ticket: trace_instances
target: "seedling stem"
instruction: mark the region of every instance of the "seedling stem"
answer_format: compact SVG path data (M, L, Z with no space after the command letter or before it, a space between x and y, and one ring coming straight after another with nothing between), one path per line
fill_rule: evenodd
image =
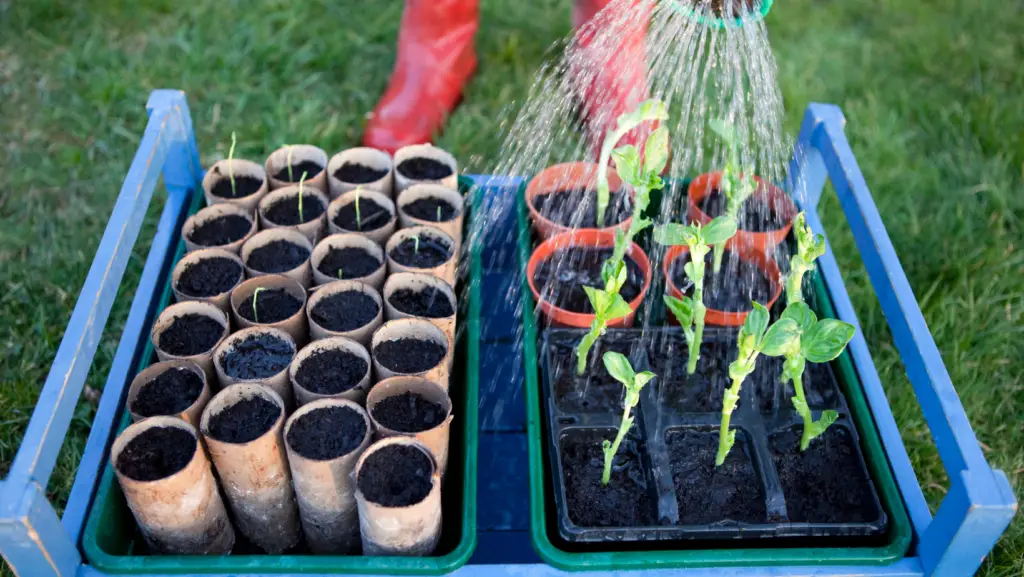
M626 357L619 353L610 351L603 354L603 362L610 375L622 384L625 389L624 410L621 423L613 443L605 439L602 444L602 448L604 456L604 465L602 477L602 486L609 485L614 457L617 453L624 438L632 426L634 419L631 415L631 409L638 404L640 392L646 383L655 378L655 374L648 371L637 374Z
M337 278L339 279L343 279L343 270L340 266L337 270Z
M355 200L354 202L355 206L355 210L357 225L357 230L361 230L361 225L360 202L360 196L361 188L357 187L355 190Z
M298 187L298 204L299 222L304 224L303 203L304 181L307 176L307 172L304 171L301 176Z
M289 182L294 182L293 173L292 160L293 150L293 146L289 145L287 152L287 167L289 179Z
M236 183L233 172L233 156L236 145L236 134L233 130L231 134L231 145L229 149L228 160L228 168L229 176L233 197L237 197Z
M436 209L436 222L441 222L441 206L437 206Z
M263 287L257 287L254 291L252 299L253 311L254 323L259 324L257 308L258 298L259 294L266 289Z
M725 215L738 223L739 213L745 201L755 191L755 184L752 177L744 173L739 152L739 138L732 124L724 119L715 119L709 122L710 127L723 141L727 149L727 160L721 174L719 186L720 192L726 196L727 202ZM714 245L713 269L716 274L720 271L726 241Z
M414 239L414 254L418 254L419 250L420 240L419 236L415 236Z

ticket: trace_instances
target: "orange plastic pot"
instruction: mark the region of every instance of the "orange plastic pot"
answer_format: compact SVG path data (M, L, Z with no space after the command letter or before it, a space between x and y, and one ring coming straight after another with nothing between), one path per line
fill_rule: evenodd
M733 249L737 252L742 260L753 263L761 270L766 273L772 286L771 297L767 303L762 303L769 310L780 296L782 291L781 272L774 260L764 253L756 251L749 247L745 248ZM663 274L665 278L667 293L678 298L682 297L683 293L673 282L671 272L673 262L678 258L688 253L689 249L686 245L671 246L666 252L663 262ZM713 309L709 307L706 312L705 321L706 325L737 327L743 324L749 311L739 312L730 312ZM678 324L673 317L669 315L671 324Z
M798 212L793 201L782 189L755 176L757 187L754 193L774 208L786 224L781 228L766 232L754 232L738 230L735 236L727 242L726 248L736 251L741 248L748 248L763 254L771 254L777 245L784 240L791 230L793 220ZM692 180L688 188L688 214L690 221L698 221L704 226L713 219L700 208L702 201L719 187L722 175L721 171L712 173L705 173Z
M541 243L534 251L528 263L527 272L529 286L539 309L547 319L550 325L560 327L589 328L595 318L594 314L579 313L568 311L542 299L534 278L539 264L559 250L574 247L610 248L614 246L615 236L614 230L583 229L557 235ZM638 265L644 277L643 285L639 294L628 304L632 312L626 316L611 320L607 326L611 328L627 328L633 325L636 311L650 288L652 277L650 260L638 244L633 243L625 254Z
M547 240L557 235L578 230L591 230L614 231L615 227L627 231L631 221L631 217L616 225L597 229L573 229L550 220L542 215L533 204L537 196L571 188L587 188L597 191L597 164L585 162L570 162L550 166L531 179L526 187L525 198L532 222L537 233L542 240ZM615 191L621 188L621 181L611 166L608 172L608 181L610 190Z

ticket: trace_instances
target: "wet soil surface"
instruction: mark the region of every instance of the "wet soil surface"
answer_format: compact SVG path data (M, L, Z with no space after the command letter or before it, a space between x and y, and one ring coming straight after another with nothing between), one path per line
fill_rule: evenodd
M594 314L583 286L603 289L605 285L601 272L603 263L612 256L613 248L603 249L575 247L559 250L539 263L534 274L534 281L543 299L562 309L577 313ZM628 255L625 260L627 272L627 280L619 293L628 304L640 294L644 279L640 268Z
M298 312L302 307L302 301L284 289L267 289L259 291L255 298L256 303L251 296L240 303L238 310L240 316L253 323L272 324L289 318Z
M764 375L768 378L759 380L757 391L759 406L762 414L771 414L777 405L777 410L788 410L793 408L792 403L795 394L792 382L781 384L781 374L784 358L766 357L762 355L759 359L763 358ZM814 410L835 409L840 406L838 384L827 363L815 363L807 362L803 376L803 388L808 405ZM777 387L779 395L777 402L775 396ZM758 369L763 365L759 362Z
M422 157L415 157L403 161L397 166L397 170L407 177L414 180L439 180L450 176L453 172L450 166L435 159Z
M161 349L169 354L180 357L186 357L204 353L212 349L220 340L225 333L225 327L212 317L196 313L189 313L175 318L168 327L161 332L158 337L158 344Z
M373 352L374 357L385 367L396 373L407 374L413 374L423 372L433 368L443 361L447 351L445 346L433 341L406 337L379 343Z
M138 415L145 417L161 415L175 415L187 409L200 396L203 386L203 381L201 376L190 370L182 368L172 368L161 373L141 387L132 405L131 410Z
M549 220L563 226L575 229L597 227L597 199L595 190L586 188L567 188L535 196L532 202L539 213ZM622 191L612 191L609 196L609 202L602 228L613 226L626 220L631 214L632 208L629 195Z
M358 200L359 212L357 219L356 206L356 201L350 202L339 209L333 221L335 225L345 230L355 232L364 232L376 230L388 224L392 218L392 214L389 210L372 199L360 197Z
M241 215L233 214L228 214L199 223L192 231L190 239L195 244L206 247L223 246L237 241L245 237L252 228L252 222Z
M423 501L431 491L432 486L431 479L433 464L430 457L421 450L414 447L398 445L391 445L378 450L365 459L357 479L358 487L367 500L385 507L399 507L412 505Z
M336 332L347 332L365 326L376 318L380 310L378 303L370 296L360 290L349 290L333 294L322 299L314 306L311 312L311 319L325 329Z
M277 374L286 369L292 360L296 351L292 345L279 337L266 333L252 335L231 347L221 355L220 362L225 373L232 378L243 380L252 380L268 378Z
M678 412L721 412L723 392L731 383L728 377L728 366L736 357L735 341L710 341L706 335L702 344L696 370L692 376L687 373L689 349L683 336L679 334L665 339L657 339L649 345L648 354L652 372L658 375L658 399L665 406ZM752 375L747 380L754 380Z
M185 267L178 279L177 289L188 296L197 297L211 297L231 291L237 283L243 279L243 269L236 261L223 257L212 257L202 259Z
M280 199L270 205L265 212L267 218L273 223L286 226L292 226L312 221L324 214L325 208L315 196L305 195L302 200L302 212L300 220L298 197L297 193L295 196Z
M243 198L255 193L263 186L263 180L252 176L235 176L234 181L235 181L234 190L232 187L230 176L226 175L221 179L217 181L212 188L213 195L222 198L229 198L234 199Z
M209 423L209 435L220 442L241 444L255 440L270 430L281 415L281 408L271 401L261 396L254 396L236 403L211 416Z
M310 252L307 248L285 240L275 240L255 249L249 254L247 265L254 270L265 273L282 273L290 271L303 264L310 257Z
M618 352L629 357L633 343L621 341L606 342L602 338L591 350L587 367L583 375L576 375L576 346L578 339L570 343L563 342L549 343L552 380L557 408L564 412L621 413L624 389L620 383L611 377L601 359L604 353L610 351Z
M630 435L624 439L614 459L610 482L606 487L601 484L604 458L602 448L603 440L613 440L616 433L613 429L601 430L582 430L570 431L561 437L560 455L564 476L563 482L566 495L568 516L571 522L580 527L618 527L649 526L657 523L657 504L649 489L637 440Z
M318 265L318 270L329 277L341 279L353 279L365 277L377 271L384 264L364 248L352 247L330 248Z
M293 183L298 183L302 178L303 173L306 173L305 180L309 180L314 178L323 170L323 166L314 161L308 160L291 165L291 177L289 177L289 171L287 165L279 170L274 177L276 180Z
M404 266L416 268L433 268L446 262L452 257L452 247L446 242L440 239L420 238L418 244L414 238L407 238L392 248L389 254L394 261Z
M117 468L124 475L136 481L154 481L168 477L184 469L191 460L196 450L197 442L196 438L186 430L175 427L164 426L151 428L131 440L117 458Z
M368 364L364 359L348 351L337 349L326 349L312 354L303 361L295 372L295 379L299 385L310 392L326 395L340 394L351 389L367 374Z
M426 221L437 222L446 222L451 220L458 215L458 211L456 207L447 201L439 198L431 197L419 199L404 206L403 209L405 213L414 218Z
M399 432L414 433L430 430L444 422L447 413L441 404L433 402L414 392L407 392L385 398L372 407L372 414L376 421L385 427Z
M772 285L767 274L754 264L740 258L730 251L726 250L723 256L721 270L716 274L713 270L713 250L705 256L704 302L707 308L727 312L740 312L752 310L752 300L766 305L772 294ZM687 294L692 294L692 286L685 274L684 267L689 261L689 252L673 260L671 271L671 278L676 287Z
M766 194L755 193L746 199L740 209L739 229L744 231L757 233L774 231L782 228L786 225L782 215L782 208L770 201ZM725 214L727 205L727 197L717 189L713 189L711 193L702 200L700 207L703 212L712 218Z
M432 318L446 318L452 316L455 312L447 295L439 289L427 286L420 290L416 290L404 288L397 290L388 297L389 303L401 312L419 317Z
M366 434L366 424L359 412L349 407L330 406L317 409L299 417L290 427L287 437L288 444L297 453L305 458L317 460L328 460L343 456L358 448Z
M333 176L339 180L346 183L361 184L372 183L386 176L388 172L387 170L380 170L355 162L346 162L335 171Z

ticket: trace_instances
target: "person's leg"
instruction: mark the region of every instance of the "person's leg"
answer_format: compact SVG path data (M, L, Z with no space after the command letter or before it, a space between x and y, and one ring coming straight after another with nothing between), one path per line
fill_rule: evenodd
M392 152L405 145L429 142L458 102L464 87L476 66L473 39L478 26L479 7L478 0L406 0L398 38L397 58L388 87L368 123L363 140L365 145Z

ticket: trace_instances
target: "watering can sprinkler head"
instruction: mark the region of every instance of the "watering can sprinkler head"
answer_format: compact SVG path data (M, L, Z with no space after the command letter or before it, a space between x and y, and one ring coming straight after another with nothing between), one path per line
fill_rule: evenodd
M743 16L725 17L724 5L717 15L711 8L712 0L662 0L670 5L678 12L697 23L711 28L742 27L745 23L761 20L769 13L774 0L762 0ZM733 0L721 0L722 5ZM701 7L703 3L705 7Z

